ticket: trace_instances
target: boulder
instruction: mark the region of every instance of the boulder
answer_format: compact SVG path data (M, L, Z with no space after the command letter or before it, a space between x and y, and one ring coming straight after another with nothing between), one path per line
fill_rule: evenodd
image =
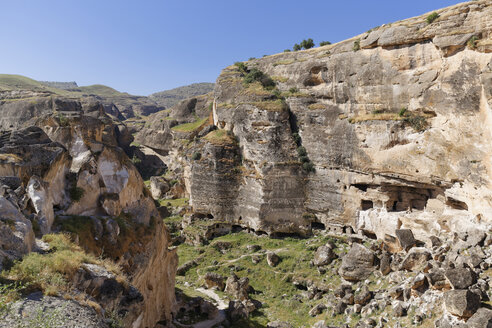
M309 311L309 315L314 317L322 313L327 308L325 304L321 303L315 306Z
M476 275L473 271L468 268L451 268L445 271L445 276L449 282L453 289L466 289L472 285L476 283L477 279Z
M391 271L391 256L389 253L385 252L384 252L381 257L380 262L380 267L379 265L380 272L384 275L388 275Z
M431 253L425 248L420 247L418 248L412 248L404 259L400 266L400 270L416 271L421 269L426 266L428 262L431 257Z
M470 328L491 328L492 326L492 310L491 310L487 308L479 308L476 313L471 316L467 322L467 327Z
M169 183L166 179L161 176L154 176L150 178L150 189L152 196L154 199L158 199L163 198L164 195L169 191L171 187Z
M216 273L208 272L207 272L204 277L205 283L208 289L209 288L216 288L221 291L223 291L225 287L224 278L224 277Z
M409 229L398 229L395 231L396 237L397 237L401 247L406 251L407 251L416 244L416 240L411 230Z
M4 197L0 195L0 251L4 251L12 259L19 259L22 255L26 254L32 250L35 244L34 232L33 231L31 221L25 218L18 209L17 207Z
M468 318L472 316L477 310L480 306L480 296L468 290L452 290L448 291L444 294L444 298L445 306L446 310L452 314L461 318Z
M354 300L355 304L359 304L363 306L365 305L372 299L373 293L364 285L359 293L355 296Z
M247 299L249 298L248 294L249 286L249 280L247 277L239 278L234 274L233 274L226 280L225 292L230 295L235 299L242 301Z
M319 266L323 266L329 264L335 257L336 259L336 255L331 247L324 245L319 247L318 248L314 256L314 262L313 260L314 265Z
M345 280L350 281L358 281L366 279L370 275L374 269L374 264L375 256L373 252L360 244L354 243L348 253L343 257L341 265L339 269L339 273Z
M269 266L273 267L277 266L280 262L280 258L276 253L272 252L268 252L267 255L267 262Z

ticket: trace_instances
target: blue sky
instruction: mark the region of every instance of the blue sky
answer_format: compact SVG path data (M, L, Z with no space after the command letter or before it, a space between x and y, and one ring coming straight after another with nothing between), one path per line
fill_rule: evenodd
M256 0L245 1L233 0L78 0L0 0L0 73L20 74L39 80L66 81L76 81L79 85L104 84L129 93L143 95L196 82L214 82L222 69L236 61L280 52L305 38L313 38L316 44L324 40L335 42L343 40L383 24L407 18L461 2L448 0L347 0L343 1L325 0Z

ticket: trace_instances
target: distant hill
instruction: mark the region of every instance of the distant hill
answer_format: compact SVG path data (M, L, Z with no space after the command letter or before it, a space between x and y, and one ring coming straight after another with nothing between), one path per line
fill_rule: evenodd
M65 82L47 81L38 81L41 83L49 87L51 87L65 90L70 89L77 88L78 86L76 82L75 81L69 82Z
M204 83L196 83L185 86L180 87L169 90L159 92L149 95L149 97L161 106L168 108L176 104L180 101L188 98L206 94L212 91L214 87L215 83L202 82Z

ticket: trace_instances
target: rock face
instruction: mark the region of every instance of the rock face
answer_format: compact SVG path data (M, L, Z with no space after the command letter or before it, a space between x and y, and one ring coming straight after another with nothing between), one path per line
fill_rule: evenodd
M176 252L168 249L169 235L161 220L150 193L145 187L138 171L120 147L116 124L104 113L101 105L95 105L86 111L77 107L73 116L61 116L47 111L37 117L23 117L17 124L32 126L1 132L0 137L0 191L0 262L16 260L34 249L34 230L40 236L63 228L66 221L90 222L92 228L82 232L70 231L85 250L109 256L121 266L127 280L125 284L118 282L116 278L96 268L82 267L73 281L74 286L90 295L106 310L118 309L126 312L125 327L150 327L162 320L170 320L174 302L174 280L177 264ZM72 109L66 102L60 102L65 113ZM135 228L133 235L139 242L132 241L128 229ZM121 229L125 229L127 240L123 241ZM78 235L91 234L88 239ZM9 116L2 116L6 121Z
M219 129L201 137L200 133L186 135L183 139L194 141L188 150L172 141L184 136L172 130L173 115L153 123L136 137L140 144L180 157L187 192L194 211L268 234L285 233L308 234L314 224L336 227L351 226L383 239L385 234L395 236L396 229L412 229L415 239L427 242L429 237L445 231L465 231L490 225L492 218L490 199L492 192L485 182L491 179L489 164L492 91L491 4L487 1L473 1L438 10L439 17L429 25L424 15L377 28L346 41L309 50L278 54L245 62L245 67L228 66L218 78L214 89L213 124ZM273 89L263 88L259 82L244 84L244 75L256 68L277 82ZM163 158L168 166L177 162L169 158ZM193 152L201 154L200 159L191 159Z

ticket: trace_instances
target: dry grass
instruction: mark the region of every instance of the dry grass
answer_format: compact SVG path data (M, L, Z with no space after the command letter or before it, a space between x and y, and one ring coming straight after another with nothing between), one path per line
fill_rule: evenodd
M275 66L284 65L289 65L297 61L294 59L289 59L287 60L279 61L273 64L274 68Z
M116 275L122 275L118 266L108 260L102 260L97 258L93 255L85 253L80 247L71 242L70 237L66 234L48 234L43 237L43 241L47 242L50 246L50 252L46 254L31 253L24 257L22 261L16 262L12 268L7 272L2 273L3 278L19 281L30 286L30 288L40 289L47 295L58 295L62 292L67 292L70 288L70 282L77 271L84 263L96 264L104 267Z
M288 77L280 76L273 76L271 77L274 81L284 83L288 81L289 79Z
M236 142L236 141L233 136L232 136L225 130L214 130L205 136L205 139L209 141L211 143L217 145L223 145L232 144Z
M308 106L309 109L313 110L322 109L326 109L326 105L319 103L313 103Z
M286 104L283 100L279 99L271 101L254 102L250 103L252 105L260 109L268 111L279 111L277 112L283 111L287 109L287 105Z
M10 163L19 163L23 161L22 158L15 154L0 154L0 161L6 161Z
M400 116L396 113L371 113L369 114L361 114L353 116L349 118L349 122L352 123L357 123L366 121L383 120L392 120L399 121L404 119L404 117Z

